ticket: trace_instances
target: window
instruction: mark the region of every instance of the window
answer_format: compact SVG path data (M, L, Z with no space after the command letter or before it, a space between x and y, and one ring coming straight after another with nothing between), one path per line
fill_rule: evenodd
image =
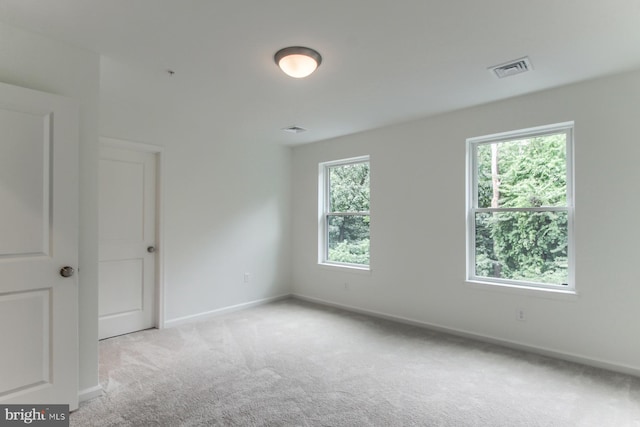
M466 140L467 142L468 181L467 186L467 280L496 284L573 291L573 203L572 170L573 122Z
M369 204L370 186L370 176L369 157L365 156L320 164L320 194L319 263L368 269L370 261L370 234L369 230L370 220Z

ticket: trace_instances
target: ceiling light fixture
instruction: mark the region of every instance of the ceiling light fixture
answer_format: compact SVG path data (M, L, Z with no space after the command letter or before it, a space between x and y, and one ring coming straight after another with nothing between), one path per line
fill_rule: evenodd
M274 59L277 65L281 68L283 72L292 77L297 78L303 78L308 76L313 73L322 62L322 56L316 51L307 47L295 46L281 49L274 55Z

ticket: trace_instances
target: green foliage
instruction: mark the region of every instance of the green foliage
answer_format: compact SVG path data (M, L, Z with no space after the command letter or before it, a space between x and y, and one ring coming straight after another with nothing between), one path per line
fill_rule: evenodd
M369 162L335 166L329 169L330 189L330 212L337 213L361 213L357 215L329 215L327 220L328 236L328 261L341 262L365 265L369 265L369 228L370 218L367 214L369 210L369 198L370 192L369 179Z
M568 277L568 216L566 212L549 211L533 212L510 212L476 213L476 275L556 284L567 283ZM494 144L498 151L494 166L498 175L492 178L492 143L477 146L478 188L478 206L508 208L555 207L566 206L566 152L565 133ZM499 192L497 206L491 206L494 193L494 182Z
M370 261L369 256L369 238L353 242L346 241L338 242L335 247L329 249L329 261L349 263L355 264L368 265Z
M491 201L493 190L491 166L491 148L494 144L498 149L497 163L500 198L497 207L512 208L517 208L549 206L566 206L566 137L564 133L493 144L482 144L477 147L478 171L478 207L491 207Z
M363 163L359 163L336 166L329 168L330 192L330 201L329 212L369 212L370 185L369 162Z

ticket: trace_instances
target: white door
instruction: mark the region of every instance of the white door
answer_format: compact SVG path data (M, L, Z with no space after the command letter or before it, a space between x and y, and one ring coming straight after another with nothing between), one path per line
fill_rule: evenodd
M99 338L101 339L154 327L155 303L154 289L155 285L156 193L156 154L136 151L102 145L100 155L99 214L100 261L99 266Z
M0 343L0 404L69 404L71 410L78 408L78 296L77 279L78 241L78 105L66 98L0 83ZM70 277L62 277L60 270L66 266Z

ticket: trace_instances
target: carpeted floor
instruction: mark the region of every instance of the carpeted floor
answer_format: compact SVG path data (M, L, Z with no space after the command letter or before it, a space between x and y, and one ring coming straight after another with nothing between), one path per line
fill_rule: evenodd
M210 320L159 331L151 330L105 340L100 343L100 377L105 393L102 397L83 404L70 418L72 426L472 426L582 426L613 427L640 426L640 378L618 374L487 344L290 299L220 316Z

